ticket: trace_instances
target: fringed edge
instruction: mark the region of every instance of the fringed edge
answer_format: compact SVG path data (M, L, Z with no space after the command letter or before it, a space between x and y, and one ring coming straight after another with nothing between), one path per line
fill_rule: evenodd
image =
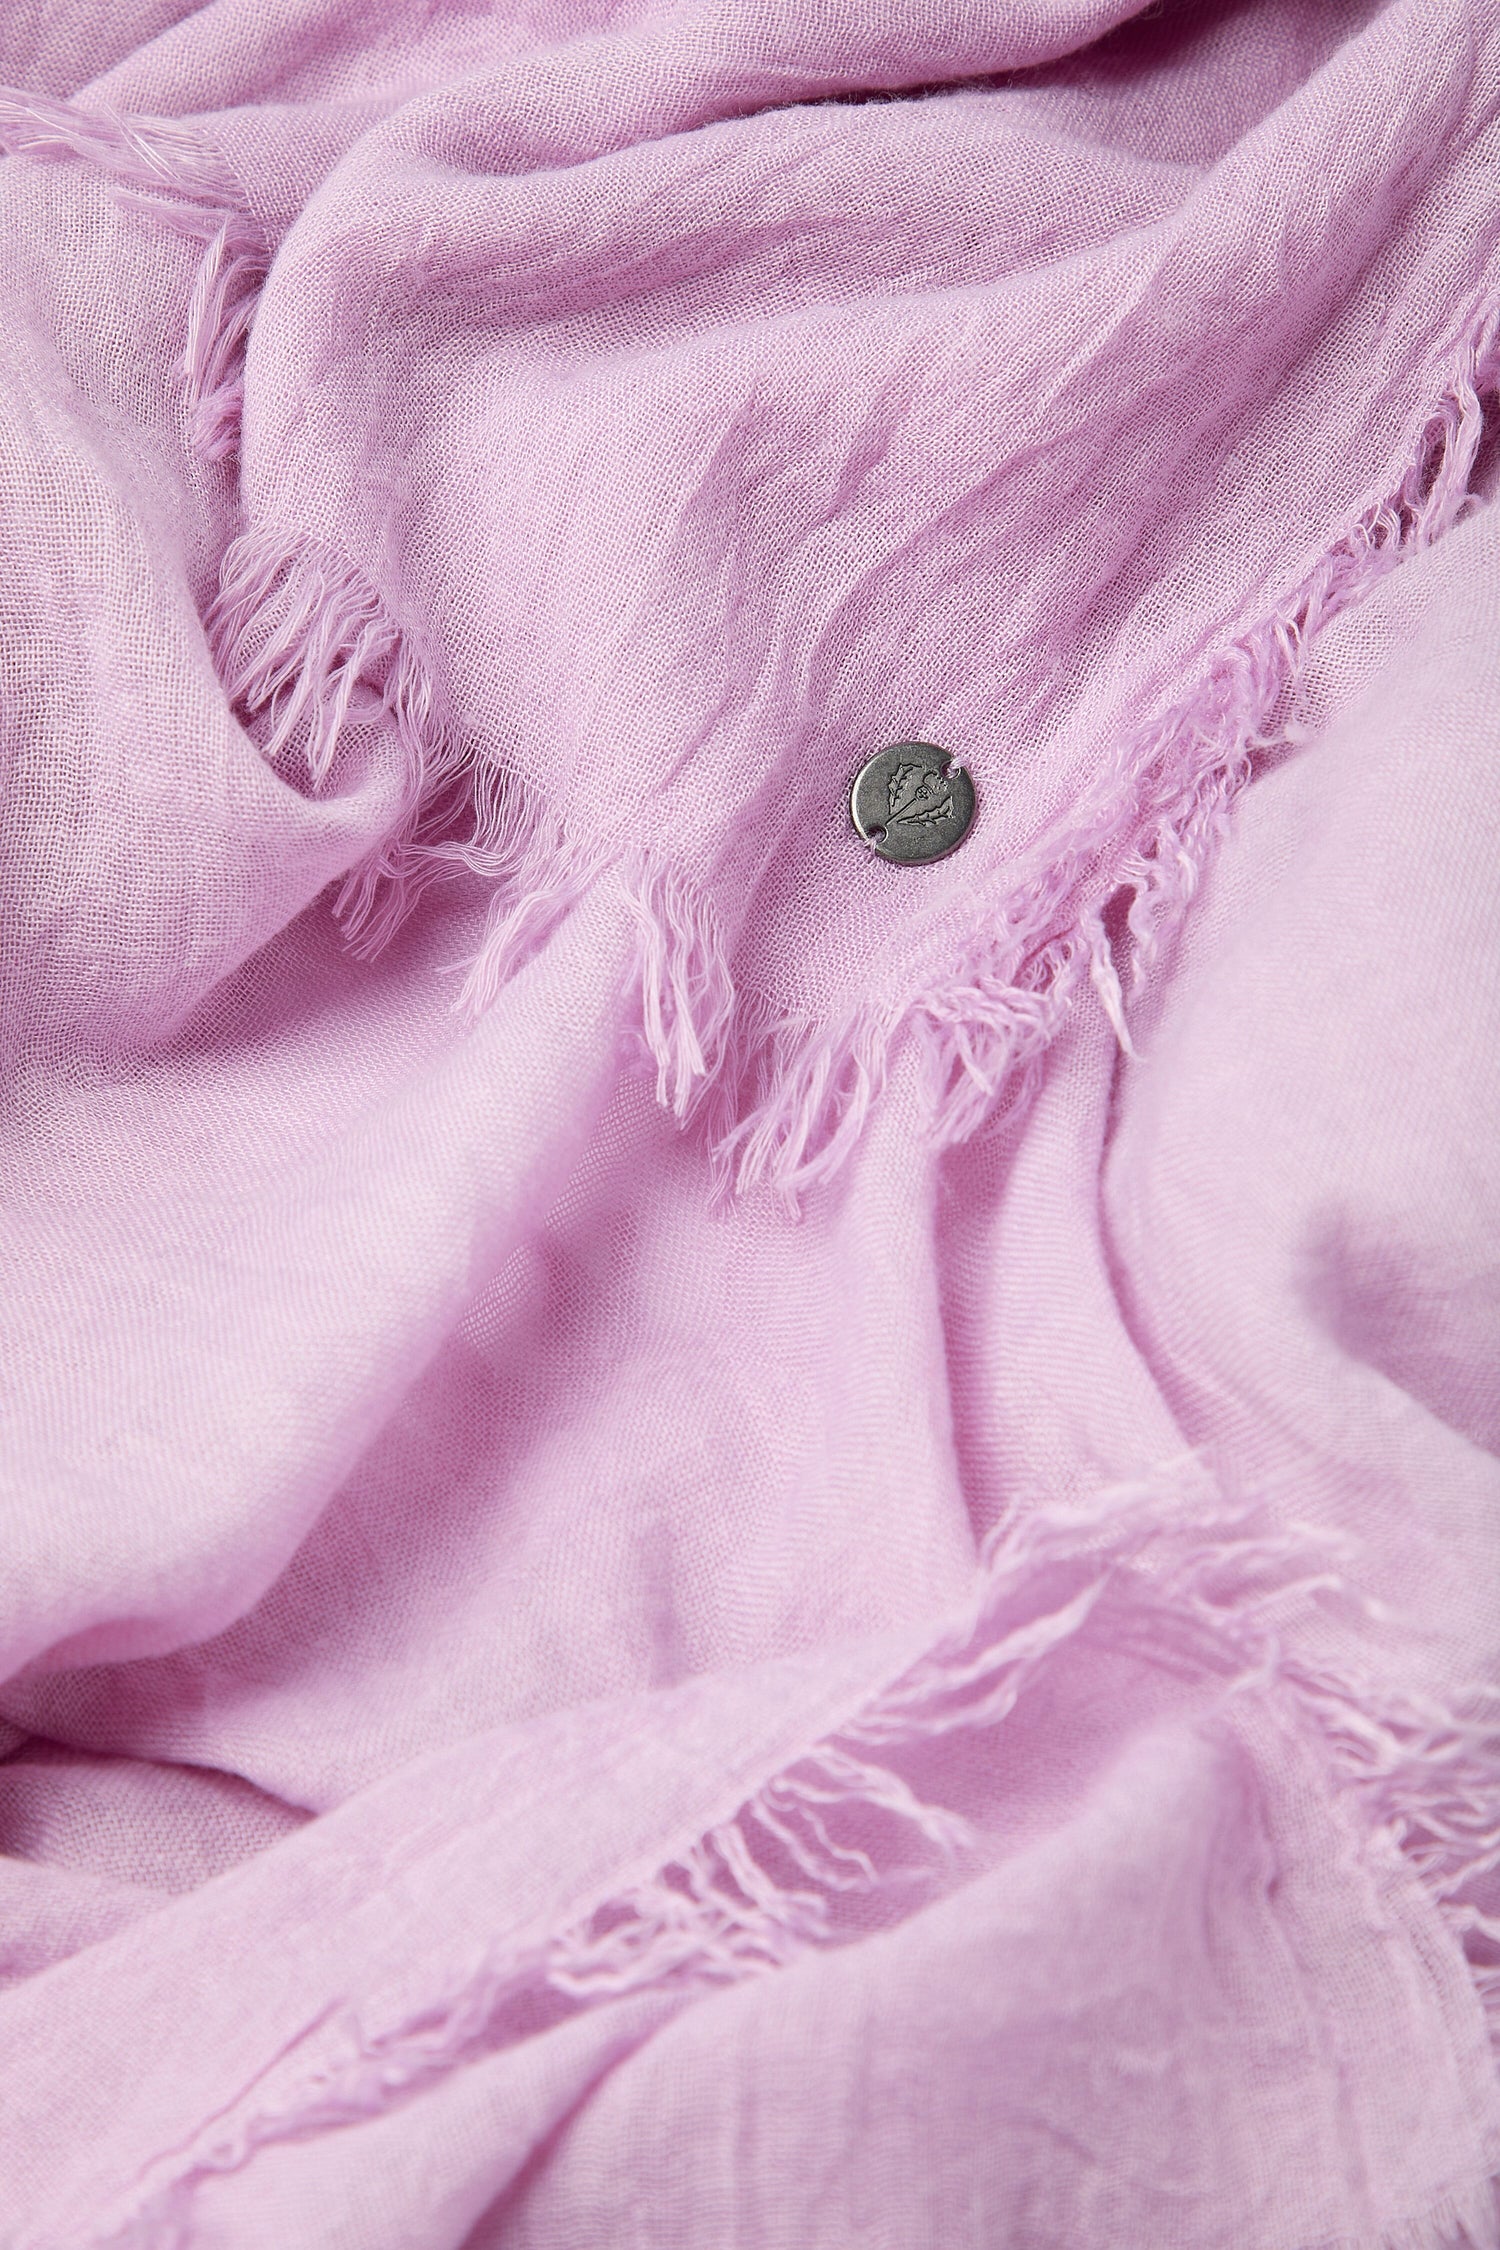
M206 461L221 462L239 453L244 400L244 365L249 336L270 262L269 249L257 225L240 211L227 213L205 252L189 303L185 350L181 364L195 448Z
M288 542L255 530L235 540L224 557L218 589L204 620L212 654L229 702L249 720L264 722L263 756L274 766L296 748L314 790L326 785L346 723L400 707L417 734L424 736L431 691L420 685L407 643L371 589L353 569L312 539Z
M256 730L268 764L302 764L315 792L327 785L348 725L390 721L405 757L400 809L387 835L345 878L335 907L353 946L369 954L388 940L433 871L420 850L421 823L443 805L445 786L460 776L463 764L441 719L430 673L407 635L396 624L359 572L314 539L291 540L260 530L244 533L226 552L216 594L205 616L205 631L225 693L244 723Z
M471 1019L486 1011L598 877L607 862L574 846L548 811L534 805L511 776L485 764L472 776L477 828L473 842L439 844L418 859L427 870L446 863L461 865L495 883L479 948L465 965L458 1005ZM491 816L491 807L500 808L498 821Z
M657 1099L681 1124L686 1122L719 1072L735 1009L735 996L721 924L709 898L677 871L638 853L622 872L622 889L638 932L637 971L642 997L643 1035L657 1066Z
M642 852L577 845L516 777L453 742L437 720L431 683L411 644L352 565L312 541L249 534L230 551L209 626L230 697L266 725L273 760L301 741L314 788L325 784L347 721L389 710L407 746L409 786L391 835L346 881L338 907L352 941L367 954L388 941L426 881L461 864L498 886L483 941L465 973L459 1004L471 1013L486 1008L584 891L606 873L620 880L635 922L644 1037L656 1065L658 1098L680 1122L703 1109L720 1193L770 1185L794 1211L803 1193L831 1181L858 1145L900 1038L915 1037L927 1071L936 1146L955 1145L1031 1099L1051 1047L1086 989L1094 993L1125 1052L1132 1052L1127 991L1115 947L1130 952L1129 992L1139 991L1184 921L1240 792L1262 758L1300 737L1296 691L1315 635L1410 554L1431 545L1463 512L1483 428L1481 397L1500 377L1500 315L1473 319L1453 350L1452 370L1393 492L1368 507L1268 618L1233 639L1209 662L1189 695L1117 742L1089 803L991 886L981 920L944 969L891 1006L864 1005L833 1021L790 1013L759 994L737 993L713 904L685 878ZM1112 935L1106 910L1128 896L1129 908ZM204 315L207 330L223 332L221 314Z
M886 1082L888 1055L901 1019L892 1012L870 1007L836 1023L789 1014L746 995L739 1002L727 1047L725 1067L712 1095L712 1164L719 1197L770 1182L791 1215L799 1211L802 1193L834 1177L857 1146Z
M1462 1893L1500 1859L1500 1697L1483 1698L1467 1716L1389 1693L1371 1681L1305 1665L1285 1652L1284 1626L1320 1594L1369 1609L1345 1584L1346 1543L1198 1501L1159 1482L1104 1494L1092 1507L1035 1511L995 1536L984 1551L978 1599L961 1619L851 1709L841 1724L782 1763L721 1819L680 1840L652 1867L583 1905L551 1932L511 1943L461 1986L389 2032L367 2033L350 2013L323 2016L305 2043L321 2051L299 2084L263 2088L173 2158L174 2177L157 2183L127 2221L91 2238L99 2250L187 2243L193 2184L244 2165L261 2146L367 2119L454 2067L505 2042L505 2008L545 1992L578 2008L650 1990L698 1990L768 1973L856 1932L839 1928L839 1901L884 1892L909 1911L913 1882L948 1875L976 1841L962 1817L916 1796L898 1769L904 1753L938 1738L1001 1727L1030 1688L1078 1640L1238 1692L1284 1694L1327 1749L1333 1786L1354 1791L1369 1825L1394 1838L1461 1943L1470 1945L1479 1922ZM1443 2213L1392 2238L1399 2245L1446 2241ZM1498 2039L1491 1989L1475 1972ZM1455 2201L1453 2224L1469 2224L1474 2213Z
M473 779L478 815L475 841L418 849L418 858L427 869L441 861L461 864L497 882L479 948L466 969L458 1005L473 1017L485 1011L571 908L606 873L614 879L636 929L634 980L640 993L642 1037L656 1068L656 1099L682 1124L691 1117L718 1070L736 1005L722 928L709 899L676 870L638 851L618 860L578 849L549 814L528 805L506 776L482 767ZM492 844L487 804L503 806L501 839Z
M1400 1695L1287 1659L1282 1670L1303 1708L1315 1718L1332 1748L1340 1773L1362 1802L1368 1822L1392 1835L1463 1952L1500 2060L1500 1918L1485 1911L1472 1895L1500 1865L1500 1688L1478 1686L1455 1708L1421 1696Z
M494 886L486 924L476 953L464 964L457 1006L472 1017L487 1009L585 891L606 874L615 877L634 924L643 1036L656 1065L658 1099L682 1122L718 1074L736 1003L722 928L709 898L678 872L644 853L580 849L512 773L464 748L441 716L432 677L416 648L358 569L318 540L246 532L228 551L204 628L226 694L273 765L297 764L315 792L327 786L349 725L391 719L406 753L401 811L383 841L344 878L334 908L355 951L370 957L389 942L427 884L463 869Z
M769 1182L791 1205L844 1164L885 1075L887 1054L899 1035L915 1034L925 1055L939 1147L967 1140L990 1120L1001 1103L1023 1109L1040 1077L1042 1060L1086 988L1096 995L1124 1052L1132 1052L1127 999L1104 916L1113 898L1131 894L1125 929L1131 993L1142 987L1187 915L1240 792L1262 758L1300 738L1295 696L1310 644L1324 625L1365 596L1398 562L1432 544L1463 514L1484 425L1481 399L1500 379L1500 314L1490 307L1473 312L1450 346L1448 379L1412 443L1407 467L1389 493L1372 502L1267 618L1232 639L1208 665L1190 694L1118 741L1090 801L1066 828L1049 833L1005 879L1005 889L952 963L896 1009L856 1011L842 1021L813 1023L762 1009L757 1033L735 1043L742 1082L722 1090L718 1162L742 1191Z
M192 130L169 120L123 117L104 107L86 107L10 90L0 91L0 150L36 161L82 160L110 176L123 200L143 205L206 246L188 306L184 352L179 363L194 450L209 461L222 462L238 450L243 400L244 359L250 328L270 261L271 250L223 156Z

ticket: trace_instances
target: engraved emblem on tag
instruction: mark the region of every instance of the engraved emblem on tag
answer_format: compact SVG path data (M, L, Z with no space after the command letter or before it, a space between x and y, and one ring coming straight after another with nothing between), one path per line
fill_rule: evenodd
M855 829L877 855L893 863L918 864L940 859L962 842L973 822L976 804L972 779L947 750L927 743L898 743L881 750L865 764L852 785L850 803Z

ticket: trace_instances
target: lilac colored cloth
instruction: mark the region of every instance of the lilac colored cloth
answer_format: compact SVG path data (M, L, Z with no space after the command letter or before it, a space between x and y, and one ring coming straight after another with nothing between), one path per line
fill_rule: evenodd
M0 932L0 2250L1496 2250L1500 2023L1500 522L1490 504L1500 352L1500 5L1494 0L659 0L56 0L0 16L4 280ZM975 778L978 821L948 859L888 866L852 830L849 781L871 751L910 738L948 746Z

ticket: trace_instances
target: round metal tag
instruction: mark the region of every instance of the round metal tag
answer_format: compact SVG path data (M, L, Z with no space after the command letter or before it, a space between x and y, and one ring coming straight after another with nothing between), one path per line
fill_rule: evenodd
M874 755L858 773L851 790L851 814L857 831L877 854L888 861L911 864L935 861L955 849L966 836L975 814L975 793L969 774L944 750L932 744L908 742L891 745Z

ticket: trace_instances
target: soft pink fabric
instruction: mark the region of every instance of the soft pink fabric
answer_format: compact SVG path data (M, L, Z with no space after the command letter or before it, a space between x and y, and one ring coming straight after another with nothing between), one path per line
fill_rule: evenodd
M782 0L77 3L0 17L5 349L0 355L0 1225L0 2247L71 2250L1494 2250L1500 2151L1500 1142L1500 531L1489 501L1500 346L1500 7L1491 0ZM859 845L847 788L870 751L908 736L945 743L974 774L980 817L951 859L899 869Z

